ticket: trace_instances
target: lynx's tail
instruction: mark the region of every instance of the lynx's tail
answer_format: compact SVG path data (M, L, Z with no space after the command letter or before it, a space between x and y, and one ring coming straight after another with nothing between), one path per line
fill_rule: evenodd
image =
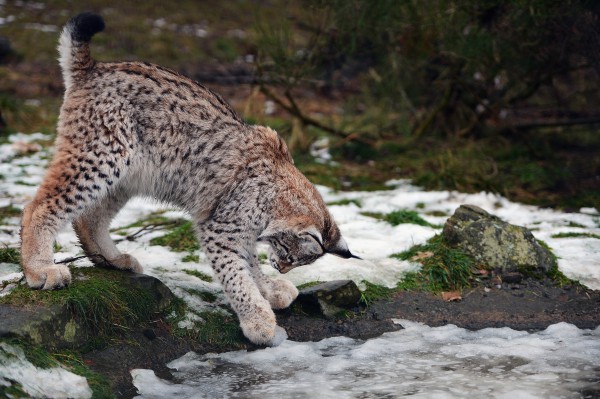
M61 34L58 47L59 53L59 61L62 71L65 86L68 91L71 88L74 82L92 68L94 64L94 60L90 57L89 43L93 35L103 30L105 26L103 18L96 14L86 12L71 18L65 26Z

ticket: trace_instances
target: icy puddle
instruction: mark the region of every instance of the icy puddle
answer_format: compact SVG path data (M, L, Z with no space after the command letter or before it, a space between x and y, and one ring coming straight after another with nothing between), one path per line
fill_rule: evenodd
M504 328L486 329L473 332L450 325L434 328L404 320L397 320L405 329L366 341L361 341L343 337L328 338L319 342L301 343L286 341L279 347L250 352L240 351L218 354L198 355L191 352L167 365L173 370L174 381L165 381L155 376L152 370L137 369L131 372L140 398L308 398L391 398L403 396L430 398L490 397L497 398L564 398L597 397L600 393L600 328L593 330L581 330L567 323L555 324L540 332L530 333Z

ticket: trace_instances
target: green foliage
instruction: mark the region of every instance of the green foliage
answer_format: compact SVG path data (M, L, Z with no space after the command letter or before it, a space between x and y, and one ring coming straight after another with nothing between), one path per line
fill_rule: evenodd
M196 326L198 329L195 335L198 341L217 346L234 346L241 347L246 340L240 327L237 317L215 312L203 312L198 315L204 320L201 324Z
M563 238L582 237L600 239L600 235L592 233L580 232L566 232L564 233L560 233L554 234L553 233L552 238Z
M418 272L410 273L405 277L405 281L399 285L403 288L408 288L412 289L416 288L434 292L458 290L470 286L473 279L474 262L470 257L461 251L448 246L441 235L436 235L424 244L414 246L408 250L391 256L403 260L410 260L417 261L423 265Z
M185 290L188 294L193 295L198 297L202 300L209 303L213 303L217 300L217 296L213 293L212 292L194 289L185 289Z
M423 226L434 227L438 227L422 219L416 211L402 209L400 210L393 211L387 214L383 214L374 212L361 212L362 215L386 221L387 222L394 226L401 224L414 224Z
M192 252L200 249L192 223L189 221L182 222L182 224L163 236L154 238L149 241L153 245L167 246L176 252L181 252L188 251Z
M205 273L196 270L188 269L183 269L183 272L192 276L194 276L206 282L213 282L213 277Z
M22 210L11 205L3 207L0 207L0 224L4 224L6 218L15 217L20 217L22 212Z
M20 263L20 254L19 250L15 248L5 247L4 248L0 248L0 263L13 263L17 264Z
M195 262L195 263L199 262L199 256L195 254L190 253L182 258L182 261L185 262Z
M362 205L361 201L358 199L341 199L341 200L329 202L325 205L332 206L343 206L353 204L360 208Z
M90 369L83 360L81 353L69 350L59 350L50 352L41 347L19 339L10 338L0 340L12 346L18 347L23 350L28 361L38 368L46 369L56 367L61 367L66 369L79 376L85 377L92 392L92 399L114 398L111 387L106 378ZM10 390L15 390L14 394L7 395L7 397L21 398L30 397L27 395L22 395L22 390L18 387L13 385L7 388L6 394L10 394Z
M548 250L552 259L552 265L546 274L546 275L561 287L566 286L574 286L578 287L582 285L577 281L572 280L567 277L559 270L558 265L558 261L556 256L546 242L538 239L537 242L543 247Z
M391 298L393 294L396 290L392 289L371 283L365 280L361 283L365 285L365 289L361 293L360 303L364 305L364 306L368 306L377 300L383 299L387 299Z

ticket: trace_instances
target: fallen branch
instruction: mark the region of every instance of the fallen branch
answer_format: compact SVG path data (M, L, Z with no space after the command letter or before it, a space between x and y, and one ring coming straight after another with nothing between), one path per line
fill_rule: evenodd
M342 130L336 129L304 114L300 109L288 90L286 90L285 96L289 104L287 103L264 85L260 84L259 88L262 93L286 111L300 120L305 125L310 125L339 137L346 141L356 140L372 146L375 145L374 141L363 138L365 137L360 137L360 133L349 133Z

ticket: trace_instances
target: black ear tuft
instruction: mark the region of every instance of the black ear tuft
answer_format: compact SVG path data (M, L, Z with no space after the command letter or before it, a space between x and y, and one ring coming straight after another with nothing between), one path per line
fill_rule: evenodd
M71 19L68 24L70 25L72 38L74 41L85 42L89 42L93 35L104 30L105 26L103 18L96 14L89 12L85 12L80 14L79 14Z

